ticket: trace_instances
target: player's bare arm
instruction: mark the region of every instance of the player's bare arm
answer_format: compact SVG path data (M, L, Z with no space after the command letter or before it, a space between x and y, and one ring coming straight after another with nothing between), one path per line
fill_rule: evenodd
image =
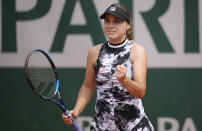
M94 66L97 60L98 54L101 47L101 44L94 46L89 49L88 53L86 69L85 78L78 95L77 101L74 110L74 114L78 117L83 110L87 104L88 104L92 97L95 89L95 83L96 85L95 78Z
M117 78L122 85L126 88L131 95L136 97L140 98L144 97L146 90L146 80L147 64L147 60L146 53L144 49L141 45L137 44L134 44L131 50L130 58L133 65L133 70L134 80L129 79L126 75L127 70L126 69L125 67L120 65L118 66L117 67L117 72L116 74Z

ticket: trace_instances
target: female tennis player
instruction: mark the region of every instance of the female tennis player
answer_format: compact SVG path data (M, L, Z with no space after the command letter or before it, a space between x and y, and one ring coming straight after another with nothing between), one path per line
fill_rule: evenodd
M105 130L113 131L154 131L153 127L146 114L143 107L141 98L145 96L146 88L147 57L144 48L140 45L133 41L133 32L132 27L131 16L126 8L118 4L111 4L100 17L100 19L104 19L104 32L108 39L108 41L102 44L97 45L90 48L88 53L87 62L86 72L84 81L79 92L76 104L73 110L70 111L70 113L75 119L79 116L91 99L93 95L95 89L97 89L97 99L96 101L94 118L91 124L90 131L107 131ZM71 117L66 115L62 114L62 118L66 124L71 125L72 123Z

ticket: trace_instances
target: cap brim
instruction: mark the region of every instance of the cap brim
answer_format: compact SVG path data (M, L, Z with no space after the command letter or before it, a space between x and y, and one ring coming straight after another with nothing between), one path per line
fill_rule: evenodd
M100 19L105 19L105 15L108 14L110 14L122 20L126 21L123 16L120 15L114 12L107 12L103 13L100 17Z
M110 14L120 19L129 23L130 23L130 16L122 9L118 7L116 7L110 6L110 7L106 9L104 13L100 16L100 19L105 19L106 15L106 14Z
M100 19L104 19L106 14L107 13L103 13L100 17Z

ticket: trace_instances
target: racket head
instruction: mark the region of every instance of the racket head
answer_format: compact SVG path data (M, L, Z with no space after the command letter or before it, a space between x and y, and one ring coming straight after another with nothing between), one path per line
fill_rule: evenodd
M55 103L56 104L64 111L66 110L64 103L61 96L59 85L60 85L59 82L58 73L56 68L52 60L48 54L44 51L40 49L36 49L28 54L28 56L26 57L24 70L27 82L28 82L29 86L37 96L44 99Z
M27 82L28 82L29 86L37 96L43 99L50 101L54 103L55 103L67 116L69 111L66 108L63 101L60 90L58 74L55 66L52 60L46 52L40 49L36 49L28 54L28 56L26 57L24 70ZM82 131L81 129L76 122L75 119L72 118L73 122L72 128L73 127L75 131Z

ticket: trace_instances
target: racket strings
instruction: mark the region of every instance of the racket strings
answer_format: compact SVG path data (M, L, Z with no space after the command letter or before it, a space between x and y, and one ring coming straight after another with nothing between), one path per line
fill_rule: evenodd
M48 59L43 54L39 52L35 52L30 56L27 68L28 76L36 92L40 95L47 98L50 98L55 96L56 84L56 79L55 74L51 65Z

